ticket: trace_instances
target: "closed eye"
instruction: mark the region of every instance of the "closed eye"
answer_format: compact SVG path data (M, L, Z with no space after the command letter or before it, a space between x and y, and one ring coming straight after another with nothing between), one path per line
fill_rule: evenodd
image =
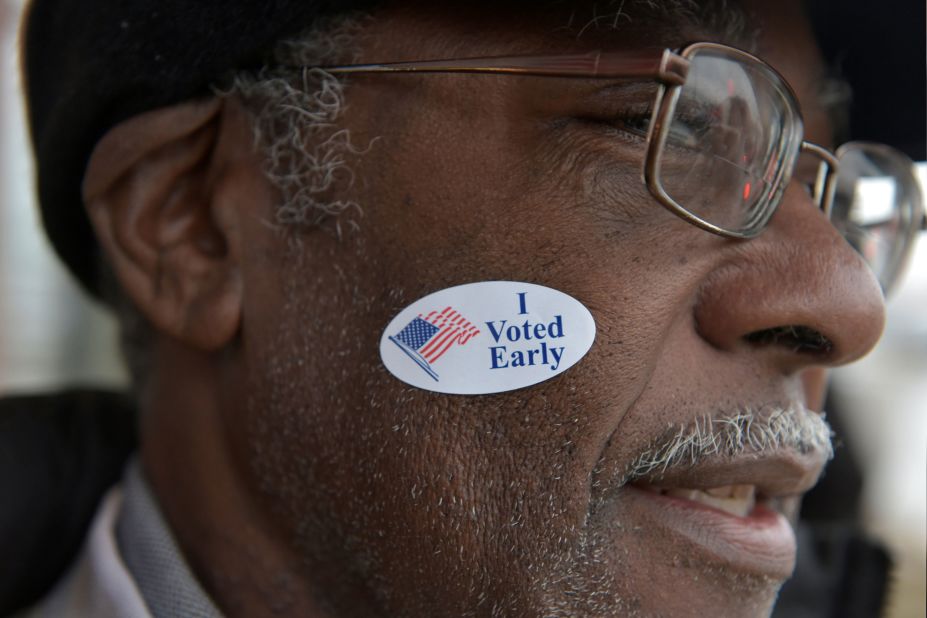
M651 83L621 83L607 85L590 94L578 103L578 108L573 115L574 118L614 135L619 135L628 141L642 141L646 139L652 120L654 99L657 87Z
M652 113L649 106L623 110L618 112L608 113L580 114L576 117L581 121L602 128L607 129L610 134L618 134L631 141L644 141L647 137L651 121Z

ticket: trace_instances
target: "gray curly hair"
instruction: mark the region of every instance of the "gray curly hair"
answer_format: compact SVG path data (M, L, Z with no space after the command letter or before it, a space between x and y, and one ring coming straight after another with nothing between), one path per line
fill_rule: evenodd
M322 20L297 38L280 42L273 54L274 65L255 73L238 73L229 89L217 91L220 96L235 97L242 101L252 116L255 144L263 156L265 174L281 193L275 223L283 227L313 227L330 218L336 219L335 228L340 236L343 224L355 229L361 213L360 205L344 196L354 181L352 162L369 150L371 143L360 147L352 142L351 130L338 124L345 107L344 81L316 66L356 62L358 34L368 19L365 15L353 13Z

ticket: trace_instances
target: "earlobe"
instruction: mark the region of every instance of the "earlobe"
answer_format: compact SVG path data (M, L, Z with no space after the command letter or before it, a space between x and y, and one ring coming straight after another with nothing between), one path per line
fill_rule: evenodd
M84 202L93 227L123 289L158 330L197 348L209 350L219 349L235 337L239 328L241 292L234 213L216 212L226 206L216 198L215 179L223 176L224 157L218 148L223 103L212 101L187 103L142 114L114 127L96 146L88 165L83 188Z

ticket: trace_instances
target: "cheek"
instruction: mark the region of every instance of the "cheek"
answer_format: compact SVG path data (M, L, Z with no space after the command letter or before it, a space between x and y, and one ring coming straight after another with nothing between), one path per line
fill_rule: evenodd
M274 510L284 513L288 535L297 536L296 544L312 558L372 568L385 598L415 599L413 587L440 578L447 608L463 609L473 604L472 591L498 589L498 597L524 588L528 575L509 568L499 572L494 565L511 565L514 550L522 562L536 569L545 556L557 553L548 546L566 533L550 536L548 522L577 522L585 503L569 475L582 411L546 387L509 396L472 398L437 395L410 389L384 372L373 353L377 339L358 332L372 330L368 304L351 297L359 291L337 281L313 283L308 277L297 299L292 297L265 333L271 339L250 346L262 348L253 365L259 396L252 402L247 440L258 486L273 497ZM396 606L393 613L410 614L409 608ZM313 292L332 300L321 301Z
M379 264L389 253L385 248L372 260L364 242L338 242L323 234L309 234L299 240L304 251L280 260L279 277L273 281L249 282L249 291L264 285L253 306L246 307L243 346L250 359L248 374L257 395L250 403L240 445L252 467L256 490L271 496L273 510L284 515L288 534L296 535L301 548L322 538L323 542L304 551L379 567L396 587L420 580L409 565L423 565L462 585L460 592L489 585L479 574L491 572L500 592L522 589L529 575L516 569L496 572L492 565L511 565L513 550L533 569L562 554L588 509L588 485L611 409L627 405L598 386L587 381L582 364L565 376L531 389L494 397L449 397L411 389L388 375L380 365L377 350L381 330L406 302L397 289L414 270L399 266L399 274ZM431 288L437 283L425 280L414 283Z
M607 439L650 377L666 333L688 305L692 275L665 250L688 228L650 200L636 173L612 170L590 144L564 143L561 150L526 150L521 137L471 133L461 146L433 153L434 142L455 144L454 135L384 140L364 159L358 177L363 189L361 229L340 240L321 232L294 238L295 250L276 258L277 267L256 269L248 288L259 296L245 309L245 345L259 396L251 402L246 441L259 490L270 494L306 554L371 566L394 591L420 581L422 568L444 582L459 581L460 607L466 607L468 592L493 587L496 597L515 594L572 549L589 507L590 481ZM539 283L564 291L585 304L597 320L598 340L585 360L556 379L522 391L487 397L447 397L409 388L386 373L378 358L378 343L382 330L403 307L431 292L475 280L517 280ZM665 226L646 225L653 217L664 217ZM275 279L259 279L266 272L279 273Z
M515 446L501 451L542 462L570 439L575 455L573 462L557 461L570 467L577 483L592 468L613 423L645 385L671 323L682 319L694 287L692 272L698 264L678 264L675 257L688 249L679 239L698 237L687 224L670 215L650 197L636 170L615 157L637 158L628 150L617 152L597 133L566 130L538 142L539 134L473 131L465 138L446 127L440 135L422 132L405 125L406 141L383 140L363 166L373 175L361 235L373 258L346 276L371 287L367 294L387 300L373 321L379 330L404 307L423 296L454 285L483 280L529 281L552 287L577 298L592 311L598 326L597 344L585 359L558 382L531 389L552 406L552 424L579 417L584 421L568 439L546 424L522 423L520 412L510 418L492 410L516 408L526 395L482 400L483 413L458 419L464 440L476 442L478 452L490 452L493 447L481 433L484 424ZM407 401L427 401L427 396L411 391ZM504 468L507 460L493 453L488 458ZM435 143L462 145L434 152ZM449 402L449 409L480 408ZM495 401L509 401L497 409ZM533 443L537 453L526 450Z

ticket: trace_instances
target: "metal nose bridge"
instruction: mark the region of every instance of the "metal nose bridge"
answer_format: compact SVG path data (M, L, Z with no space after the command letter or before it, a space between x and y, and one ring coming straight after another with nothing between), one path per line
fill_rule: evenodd
M813 197L828 219L830 219L836 185L836 180L839 169L839 162L835 154L826 148L804 140L801 145L801 150L817 157L825 164L820 170L815 183Z

